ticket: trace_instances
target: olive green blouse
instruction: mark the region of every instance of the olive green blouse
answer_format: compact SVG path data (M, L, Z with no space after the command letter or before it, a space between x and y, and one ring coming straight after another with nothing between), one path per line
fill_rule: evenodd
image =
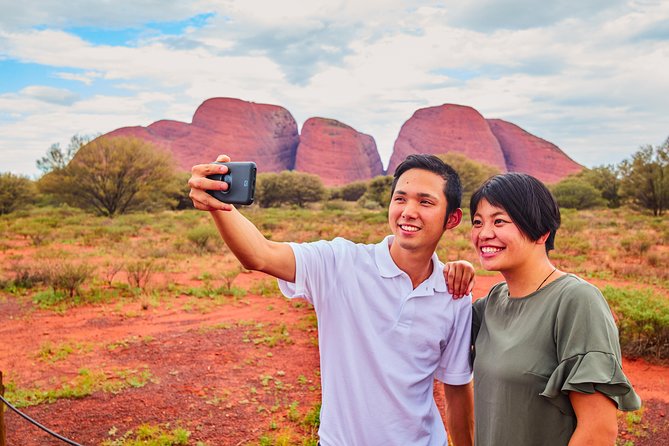
M612 399L620 410L630 411L640 408L641 402L622 370L618 331L606 301L598 289L576 276L567 274L550 283L543 288L523 298L509 298L507 283L496 284L486 298L474 302L473 326L474 360L474 385L477 446L559 446L567 445L576 427L576 418L568 396L569 392L592 393L597 390Z

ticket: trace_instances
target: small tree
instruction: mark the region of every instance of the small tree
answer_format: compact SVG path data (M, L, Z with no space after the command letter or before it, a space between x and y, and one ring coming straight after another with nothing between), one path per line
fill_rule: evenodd
M602 198L605 199L609 208L616 208L620 206L621 202L620 190L621 180L620 172L612 165L603 165L589 169L585 169L574 176L582 179L597 189L600 193Z
M601 197L601 193L591 184L580 178L569 177L550 187L560 207L578 209L588 209L605 205L605 200Z
M655 147L651 145L643 146L633 155L631 160L625 160L619 166L622 175L621 188L624 196L640 207L651 210L655 216L661 216L669 207L669 137L661 146Z
M437 156L457 171L460 178L463 190L463 203L485 180L501 172L496 167L483 163L472 160L461 153L452 152Z
M174 167L170 154L155 148L151 143L135 138L109 138L101 137L82 147L66 167L49 173L40 179L38 186L42 191L53 193L69 204L86 209L92 209L98 214L111 217L137 209L148 210L162 209L173 203L181 191L180 179Z
M9 213L22 207L31 204L35 201L36 189L34 183L26 177L15 175L11 173L0 173L0 215Z
M36 161L36 164L39 170L46 174L52 171L64 168L72 159L75 156L79 149L88 143L92 140L92 136L87 136L73 135L65 152L62 150L59 143L52 144L48 150L45 156Z

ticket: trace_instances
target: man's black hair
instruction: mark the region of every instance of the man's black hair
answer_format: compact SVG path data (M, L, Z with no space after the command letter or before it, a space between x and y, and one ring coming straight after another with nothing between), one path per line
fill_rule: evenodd
M549 233L545 246L547 252L553 249L556 232L560 225L561 221L559 208L555 199L547 187L539 180L529 175L520 173L507 173L494 176L482 184L473 194L470 201L470 210L472 222L478 206L481 200L486 200L492 205L504 209L523 234L527 236L530 240L535 241L545 234Z
M391 198L394 193L399 178L402 174L411 169L422 169L436 174L442 177L445 181L443 191L447 201L446 218L454 211L461 206L462 194L462 188L460 179L458 173L449 165L436 156L425 154L413 154L408 156L403 162L398 165L394 173L394 177L391 188Z

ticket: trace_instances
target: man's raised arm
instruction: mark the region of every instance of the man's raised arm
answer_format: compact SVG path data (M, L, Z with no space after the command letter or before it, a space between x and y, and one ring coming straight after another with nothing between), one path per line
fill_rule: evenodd
M227 245L244 267L248 269L261 271L283 280L294 282L296 267L294 253L288 244L270 241L266 239L254 225L231 205L223 203L208 194L206 190L225 190L229 187L225 182L208 179L207 176L218 173L227 173L227 167L216 164L201 164L192 167L192 175L188 182L191 189L189 196L197 209L210 211L219 232ZM230 157L221 154L216 161L221 162L230 162Z

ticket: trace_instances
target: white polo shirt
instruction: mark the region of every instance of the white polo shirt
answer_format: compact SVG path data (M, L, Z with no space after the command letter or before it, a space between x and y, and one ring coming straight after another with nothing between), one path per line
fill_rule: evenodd
M443 446L447 444L446 432L433 398L434 377L447 384L462 385L471 381L471 369L469 364L471 309L471 297L454 300L448 292L443 275L443 264L433 255L433 273L414 290L409 276L398 268L390 256L389 247L394 236L388 236L381 243L374 245L357 244L341 238L302 244L291 244L296 260L296 283L279 281L281 291L289 298L302 297L313 303L318 319L322 396L321 421L319 433L321 446Z

